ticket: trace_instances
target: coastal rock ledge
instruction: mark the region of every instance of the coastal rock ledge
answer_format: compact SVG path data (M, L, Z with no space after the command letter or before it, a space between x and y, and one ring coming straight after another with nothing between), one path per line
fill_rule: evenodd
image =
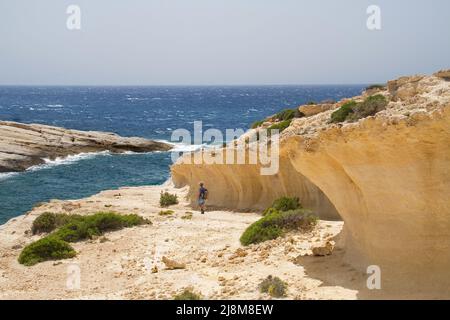
M79 131L37 124L25 124L13 122L0 121L0 172L18 172L23 171L32 166L45 163L45 159L54 159L82 153L109 151L115 153L121 153L129 151L136 152L169 151L171 147L170 145L160 142L153 141L141 138L125 138L112 133L88 131Z
M270 177L262 177L257 169L247 170L248 165L218 166L206 166L177 164L171 168L175 185L180 187L188 185L195 191L199 180L204 180L211 190L216 187L220 172L226 174L219 186L210 193L215 204L225 204L231 209L247 208L251 203L256 210L265 206L280 195L279 189L290 195L296 195L308 208L320 208L320 202L331 203L344 222L344 228L337 246L345 252L345 261L365 274L371 265L381 269L382 291L389 290L406 293L397 297L408 297L409 293L419 291L433 298L450 298L450 83L447 72L442 71L432 76L419 76L405 77L389 82L387 86L379 88L377 94L385 96L387 104L383 111L356 121L345 121L336 124L330 123L331 116L345 101L336 102L335 106L317 114L293 120L289 127L280 136L280 174ZM317 188L315 197L300 182L305 180ZM352 99L357 102L368 98L371 93L366 92ZM210 180L210 176L218 178L214 181Z

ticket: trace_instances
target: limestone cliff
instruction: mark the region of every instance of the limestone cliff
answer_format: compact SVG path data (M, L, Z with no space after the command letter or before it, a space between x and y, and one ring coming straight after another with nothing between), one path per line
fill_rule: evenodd
M450 91L449 72L442 71L432 76L405 77L389 82L387 88L380 88L377 93L387 97L389 103L383 111L355 122L330 123L331 114L346 101L338 102L334 108L323 108L323 112L311 116L293 120L291 124L281 135L280 172L277 176L260 177L257 166L241 166L175 165L172 169L173 179L177 186L189 185L195 190L198 180L204 180L211 190L211 203L234 208L262 208L282 194L298 195L304 204L322 213L333 214L334 207L344 221L344 229L341 237L347 261L364 272L370 264L380 266L382 274L382 289L400 291L420 290L433 293L438 297L450 297ZM360 101L366 97L366 93L353 99Z
M119 153L127 151L141 152L160 151L166 151L171 148L169 145L159 142L152 141L140 138L124 138L112 133L96 132L87 132L35 124L24 124L13 122L8 122L0 121L0 172L22 171L34 165L38 165L44 163L46 159L53 159L86 152L92 152L109 151Z

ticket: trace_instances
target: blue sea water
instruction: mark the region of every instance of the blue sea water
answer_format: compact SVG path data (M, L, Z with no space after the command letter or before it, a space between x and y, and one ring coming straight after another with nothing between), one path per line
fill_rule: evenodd
M216 128L224 132L228 129L247 128L254 122L285 108L291 108L306 102L349 97L359 94L364 85L353 86L270 86L180 87L36 87L26 86L18 87L6 86L0 87L0 120L45 124L81 130L93 130L114 132L123 136L135 136L161 140L170 140L172 130L183 128L193 131L193 121L203 121L203 129ZM102 190L113 189L126 186L154 185L163 183L169 176L170 152L156 153L112 155L108 153L76 156L60 161L50 162L22 173L0 174L0 225L9 219L29 211L34 204L52 199L77 199L97 193Z

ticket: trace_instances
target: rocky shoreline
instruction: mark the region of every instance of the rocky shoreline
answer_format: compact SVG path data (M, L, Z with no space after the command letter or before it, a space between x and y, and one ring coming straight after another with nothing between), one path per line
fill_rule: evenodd
M119 136L113 133L90 131L83 131L73 130L50 126L37 124L25 124L14 122L0 121L0 173L9 172L18 172L23 171L32 166L43 164L47 158L52 160L82 153L109 151L115 153L121 153L129 151L140 153L144 152L161 151L167 151L171 149L171 146L165 143L135 137L129 138Z
M0 228L0 299L171 299L184 288L192 286L207 299L270 299L258 291L258 284L269 275L281 277L289 286L286 299L448 299L450 295L450 204L448 196L450 185L449 161L450 73L443 71L431 76L411 76L391 81L384 87L374 88L351 100L361 104L374 94L385 97L387 104L382 111L355 121L330 122L331 115L351 99L323 105L300 106L304 117L293 120L281 136L280 173L272 177L261 177L257 166L239 165L203 165L175 164L172 168L172 181L162 186L129 188L103 192L85 199L70 201L52 201L35 208L26 215L14 218ZM106 234L104 238L74 243L78 255L74 258L58 261L49 261L30 267L19 264L17 259L22 249L40 237L30 233L31 224L36 217L45 212L87 215L101 211L112 211L125 214L136 213L153 223ZM306 206L315 210L322 219L313 231L305 233L295 231L277 239L244 247L239 242L239 237L247 227L261 217L257 212L282 195L296 196ZM57 154L55 145L74 145L74 150L104 147L113 152L123 152L126 145L134 151L149 147L146 143L128 144L134 139L99 133L98 140L93 139L94 133L83 133L81 139L77 131L74 142L69 134L50 135L62 137L59 142L42 143L42 155L47 148ZM211 194L209 205L218 208L201 216L192 209L199 180L204 180ZM158 196L164 191L179 195L180 203L171 207L171 214L162 214ZM67 269L75 263L81 270L81 287L75 290L67 288ZM381 271L381 290L371 290L367 288L368 267L378 266ZM316 248L326 248L333 240L338 243L330 254L314 256ZM180 267L167 267L167 260ZM40 130L65 130L46 127ZM39 139L44 140L43 132L38 132Z

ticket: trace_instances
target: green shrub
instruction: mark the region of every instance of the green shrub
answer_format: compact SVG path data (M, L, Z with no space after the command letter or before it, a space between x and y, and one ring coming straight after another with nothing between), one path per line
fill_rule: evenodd
M108 212L101 212L93 215L76 217L60 228L51 235L53 235L62 240L69 242L75 242L87 239L90 239L95 236L99 236L106 232L149 223L149 221L135 214L125 215L120 215L116 213Z
M317 218L308 211L303 209L291 210L284 212L271 208L270 210L266 210L266 215L251 225L245 230L240 239L241 244L245 246L266 241L275 239L281 236L286 232L292 230L308 230L317 224Z
M301 208L298 197L288 198L290 197L281 197L273 202L272 207L273 208L277 210L282 211L294 210L300 208Z
M56 227L56 214L47 212L45 212L38 217L33 221L32 228L31 227L32 234L36 234L45 232L49 232L53 231Z
M171 205L175 205L179 203L177 195L171 194L167 192L161 192L160 199L160 206L163 207L167 207Z
M274 126L278 126L278 124L272 125L272 129L280 129L280 131L284 130L290 124L290 120L294 119L295 118L301 118L305 116L306 115L301 112L300 112L298 108L293 108L295 109L286 109L279 112L273 116L269 117L265 119L253 122L251 126L252 129L255 129L259 127L263 124L268 121L277 122L281 122L288 125L282 129L277 127L273 127Z
M262 212L263 216L265 216L272 213L280 211L272 207L268 207L270 208L266 208L263 212L263 214Z
M344 122L350 114L354 112L354 106L355 108L358 104L354 101L350 101L341 106L338 110L332 113L330 122L333 123L337 123Z
M54 234L57 238L63 240L67 242L75 242L87 239L91 239L93 236L97 236L101 235L100 231L94 226L90 226L86 223L82 222L72 222L58 229Z
M184 289L184 291L174 297L174 300L200 300L202 299L200 295L194 292L193 291L192 289L188 288L186 289Z
M300 209L290 210L285 212L281 212L281 213L277 215L273 215L269 221L271 223L279 226L285 230L289 231L290 230L302 230L306 231L309 230L317 224L318 218L308 210Z
M364 102L357 104L357 106L353 107L353 113L348 116L347 119L349 121L356 121L367 117L372 116L381 111L385 109L389 101L382 95L375 95L367 98Z
M293 109L286 109L282 111L278 113L277 113L275 117L280 121L290 120L294 118L295 114L295 110Z
M368 97L364 102L358 103L352 101L345 104L338 110L332 114L330 122L333 123L337 123L345 121L351 121L353 122L367 117L372 116L386 108L388 101L383 95L376 95Z
M42 261L68 258L72 257L76 254L73 248L66 242L75 242L102 235L105 232L117 230L128 227L151 223L151 222L135 214L123 215L111 212L100 212L95 214L86 216L59 214L52 214L48 213L36 223L35 230L49 230L56 227L56 231L45 237L25 247L22 251L18 259L19 263L27 265L32 265ZM49 223L43 223L44 221Z
M268 225L262 218L248 227L245 231L240 238L241 245L247 246L251 244L255 244L275 239L279 237L283 234L283 230L279 227L275 225Z
M284 121L291 120L295 118L300 118L306 116L301 112L300 112L298 108L293 108L295 109L286 109L276 114L275 117L278 121Z
M48 236L33 243L25 247L22 251L18 259L19 263L23 264L27 266L31 266L43 261L52 260L65 259L74 257L76 254L75 250L66 242L55 237Z
M267 293L272 297L279 298L284 297L286 296L287 284L279 278L277 277L273 277L270 275L260 283L259 288L260 292L263 293Z
M310 101L305 104L307 105L314 105L318 104L314 101Z
M57 228L70 222L80 218L81 216L77 215L57 214L49 212L45 212L36 218L33 222L31 229L33 235L43 233L47 233L51 232Z
M287 120L274 124L267 129L269 130L279 130L280 133L290 126L292 120Z

